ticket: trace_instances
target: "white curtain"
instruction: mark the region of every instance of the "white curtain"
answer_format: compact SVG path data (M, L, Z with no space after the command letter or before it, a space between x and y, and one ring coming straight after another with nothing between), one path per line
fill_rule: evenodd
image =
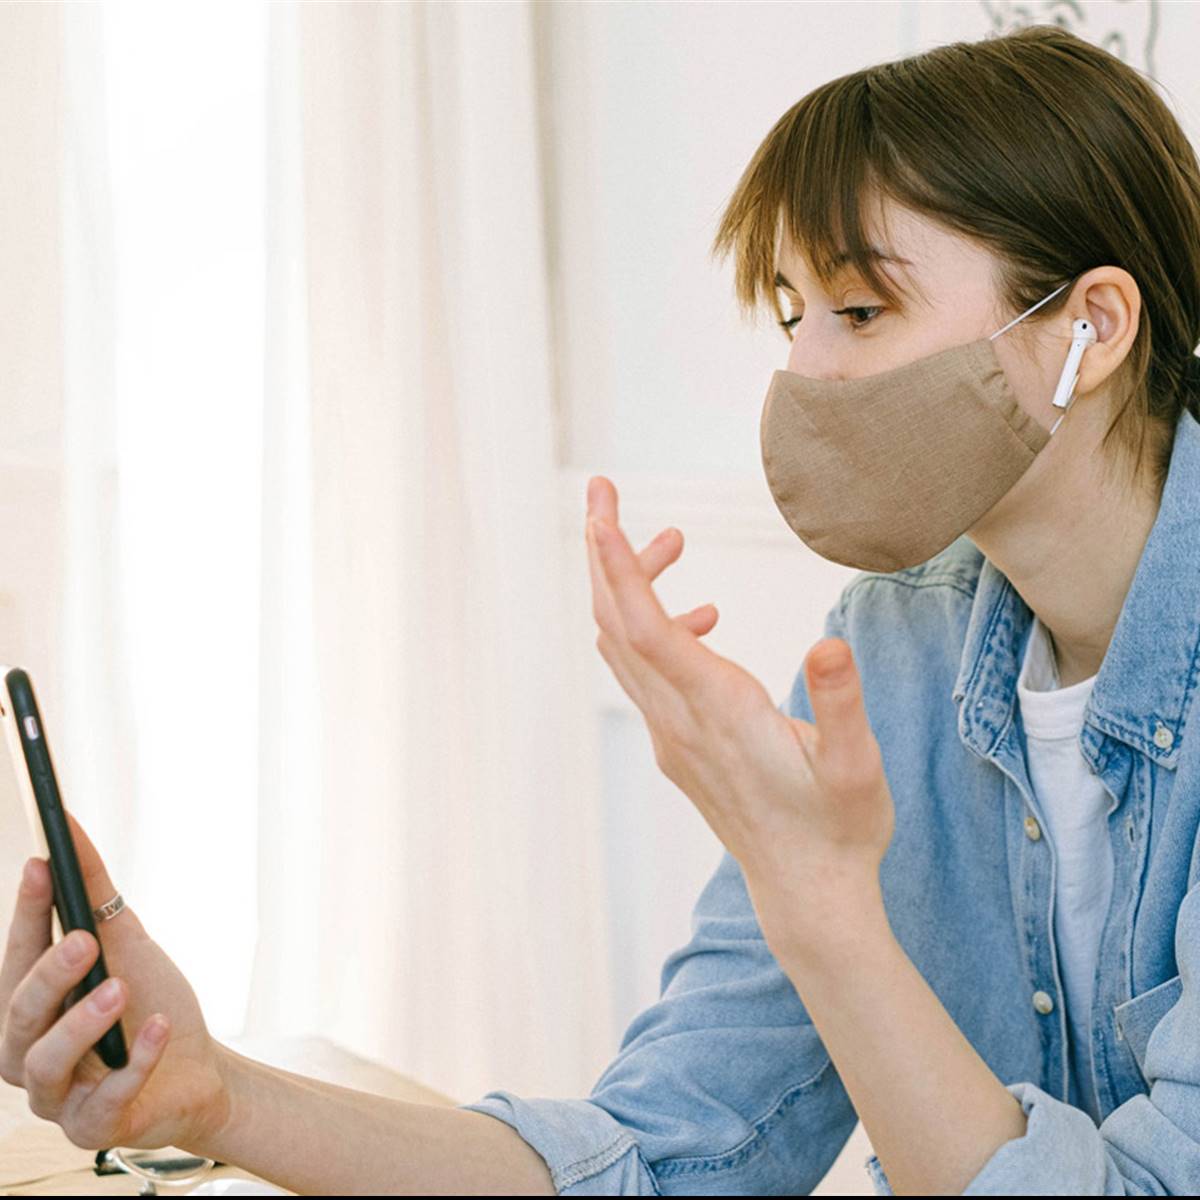
M582 494L565 519L559 501L531 4L272 5L268 201L268 356L264 483L259 935L247 1032L318 1031L464 1100L497 1085L540 1094L583 1095L613 1051L596 732L589 686L593 640L573 615L569 572L585 571Z
M117 480L113 364L113 263L97 8L18 4L0 12L0 134L6 165L0 185L0 636L0 662L29 670L42 709L63 794L119 868L133 806L135 757L126 674L126 636L118 595ZM7 924L22 863L38 847L8 781L0 791L0 930Z
M133 833L138 823L137 739L135 708L130 688L131 630L121 594L122 544L119 516L119 456L117 444L115 250L105 93L102 8L82 5L64 9L61 24L62 247L60 259L64 302L61 341L64 368L63 499L64 536L61 636L63 744L70 752L59 754L58 772L73 782L67 796L119 880L132 880L137 858Z
M213 1027L225 1034L243 1021L255 934L254 885L257 782L259 524L261 449L266 13L257 6L122 3L62 6L61 136L62 202L60 265L64 298L60 353L64 364L63 499L65 535L61 587L64 611L52 637L62 654L62 708L48 715L67 798L103 850L117 884L194 984Z
M151 932L187 971L221 1032L255 1035L320 1034L466 1101L497 1085L532 1094L584 1095L615 1049L594 685L595 653L586 597L582 487L564 507L553 384L532 4L270 4L264 163L249 160L262 112L254 102L252 30L239 42L237 6L11 5L0 16L9 172L0 184L4 387L0 508L0 659L28 665L39 684L66 793ZM28 843L17 813L4 812L4 919ZM240 82L209 105L198 90L227 37ZM243 318L260 254L265 255L265 321ZM258 610L257 662L241 650ZM265 171L266 214L254 204ZM258 250L244 247L261 219Z
M34 681L43 710L61 711L59 626L62 602L64 521L62 448L64 373L62 350L63 298L60 230L62 195L59 81L64 65L60 13L52 6L10 6L2 13L5 37L0 40L0 142L4 147L4 171L0 173L0 590L0 664L26 667ZM0 817L4 834L0 841L0 918L7 927L22 861L37 848L28 831L14 786L0 788Z

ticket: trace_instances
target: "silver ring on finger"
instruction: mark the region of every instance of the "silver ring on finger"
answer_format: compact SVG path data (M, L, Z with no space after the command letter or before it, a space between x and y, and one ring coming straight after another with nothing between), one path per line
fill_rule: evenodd
M103 921L111 919L121 912L127 906L119 891L114 897L100 907L93 909L93 915L96 920Z

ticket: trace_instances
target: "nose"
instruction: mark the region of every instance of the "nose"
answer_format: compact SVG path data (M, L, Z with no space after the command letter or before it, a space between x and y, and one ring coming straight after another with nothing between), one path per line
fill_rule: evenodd
M842 380L848 378L847 365L842 359L844 352L840 352L826 340L810 335L806 336L798 332L790 345L786 367L788 371L811 378L826 380Z

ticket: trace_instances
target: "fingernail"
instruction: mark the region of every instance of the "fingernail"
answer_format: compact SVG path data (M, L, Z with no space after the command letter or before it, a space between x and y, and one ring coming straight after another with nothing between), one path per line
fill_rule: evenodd
M153 1045L157 1045L166 1039L168 1032L168 1025L166 1019L161 1015L156 1014L148 1026L145 1035L148 1041Z
M86 938L82 935L77 936L73 934L67 936L60 944L60 955L67 965L74 966L80 963L86 957L88 946Z
M22 882L28 888L34 886L35 876L35 870L34 863L38 860L31 858L25 864L22 875Z
M101 1012L108 1012L116 1006L120 997L120 986L117 980L110 978L97 988L91 995L90 999L94 1008Z

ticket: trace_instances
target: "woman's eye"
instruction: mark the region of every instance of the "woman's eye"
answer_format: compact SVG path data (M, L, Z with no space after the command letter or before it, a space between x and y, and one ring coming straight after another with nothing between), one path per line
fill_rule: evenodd
M855 306L831 311L836 315L848 315L853 329L863 328L884 311L884 306ZM796 315L787 320L781 320L776 323L789 335L794 327L801 319L801 315Z
M876 318L883 310L883 306L859 306L857 307L849 307L838 310L831 310L836 315L851 315L851 325L855 328L861 328ZM867 314L864 318L863 314Z

